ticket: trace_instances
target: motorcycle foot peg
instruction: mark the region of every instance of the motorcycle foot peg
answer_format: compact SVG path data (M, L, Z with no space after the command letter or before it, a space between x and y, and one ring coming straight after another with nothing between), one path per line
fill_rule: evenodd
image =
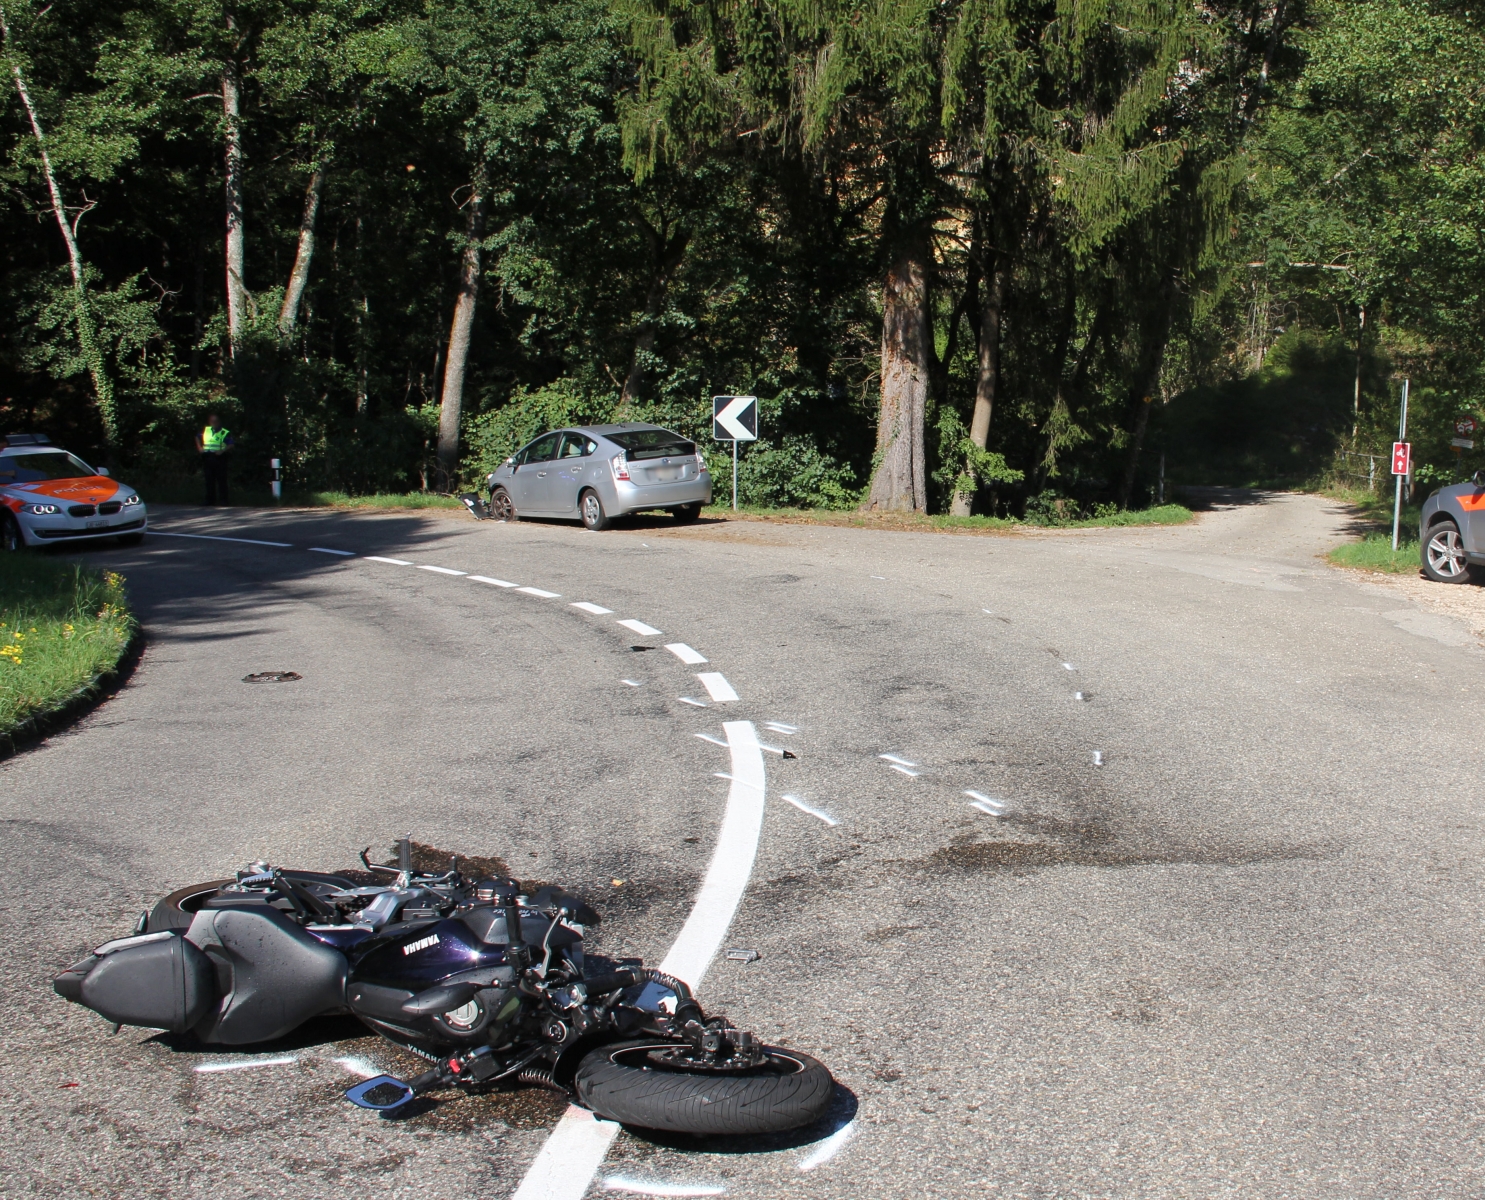
M415 1098L417 1092L413 1085L389 1075L379 1075L363 1081L345 1092L346 1098L358 1106L376 1111L385 1112L396 1110Z

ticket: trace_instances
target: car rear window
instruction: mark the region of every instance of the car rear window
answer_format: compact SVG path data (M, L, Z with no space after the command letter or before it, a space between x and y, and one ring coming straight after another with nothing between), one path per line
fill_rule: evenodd
M0 483L6 484L39 482L91 477L96 473L80 460L63 451L16 455L0 455Z
M659 429L652 429L608 434L607 439L626 449L626 460L631 461L661 457L691 455L696 452L695 444L670 431Z

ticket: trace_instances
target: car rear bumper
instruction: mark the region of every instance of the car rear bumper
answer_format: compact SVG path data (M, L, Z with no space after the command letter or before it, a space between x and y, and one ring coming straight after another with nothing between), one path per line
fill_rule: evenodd
M615 483L616 504L613 515L657 508L676 507L695 503L710 504L712 490L710 476L703 476L697 479L679 481L672 483L640 485L621 481Z

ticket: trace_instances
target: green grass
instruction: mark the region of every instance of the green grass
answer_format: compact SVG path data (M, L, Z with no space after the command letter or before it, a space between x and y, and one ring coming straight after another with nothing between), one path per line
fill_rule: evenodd
M463 505L457 498L434 493L416 492L396 494L352 495L342 492L318 491L303 493L292 493L286 496L283 502L287 507L312 507L398 509L462 509Z
M1420 548L1417 540L1406 540L1400 536L1398 550L1392 551L1390 533L1371 533L1361 540L1340 546L1327 555L1328 561L1338 566L1391 574L1416 575L1420 569Z
M773 508L743 505L735 513L728 503L715 503L704 510L703 516L718 518L734 518L875 528L930 530L1003 531L1019 528L1042 527L1032 522L1010 518L983 516L964 517L907 513L883 513L836 510ZM1169 504L1147 510L1120 512L1057 524L1056 528L1086 528L1182 524L1191 520L1194 514L1183 505Z
M101 572L27 552L0 554L0 739L12 734L27 721L59 709L91 688L102 675L116 667L136 629L125 599L123 578L112 572Z

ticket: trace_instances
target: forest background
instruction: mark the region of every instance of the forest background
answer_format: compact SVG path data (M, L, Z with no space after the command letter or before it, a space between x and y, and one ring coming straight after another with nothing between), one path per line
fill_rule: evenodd
M1399 381L1412 379L1411 435L1424 484L1468 477L1485 455L1450 444L1458 418L1484 416L1485 13L1459 0L119 0L0 0L5 82L0 107L0 432L40 430L164 498L183 490L195 468L193 437L211 410L236 434L235 475L262 490L277 456L291 490L453 490L473 484L526 439L553 425L621 419L652 420L698 438L709 455L712 394L758 394L764 439L744 450L740 489L750 503L1056 516L1150 504L1158 481L1247 484L1364 478L1395 435Z

